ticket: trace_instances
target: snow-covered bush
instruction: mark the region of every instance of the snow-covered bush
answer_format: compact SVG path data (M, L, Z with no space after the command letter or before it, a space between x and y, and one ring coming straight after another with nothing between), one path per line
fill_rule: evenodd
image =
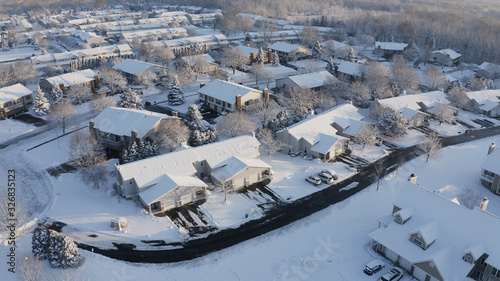
M378 120L378 128L380 132L384 135L397 138L403 137L407 132L407 124L404 116L400 113L391 109L387 110L381 114Z
M279 112L275 118L269 122L267 126L271 131L276 132L287 127L292 125L302 120L303 118L302 116L294 114L290 111L286 110Z
M129 88L127 88L120 96L119 106L125 108L134 108L141 109L142 107L142 100L136 92Z
M44 92L38 86L37 91L36 89L37 94L34 99L34 103L33 108L34 112L39 115L46 115L50 108L50 103L48 99L45 96Z
M159 149L157 144L151 141L147 141L143 142L139 139L138 143L134 142L131 143L128 148L124 149L120 155L120 162L124 164L152 157L159 155Z
M61 235L53 230L42 227L38 227L34 232L32 240L32 249L34 256L42 260L48 259L51 266L55 268L63 268L76 267L82 264L83 259L76 244L71 238Z
M48 258L49 234L48 236L48 234L47 229L43 228L44 227L40 227L36 229L35 230L32 237L32 251L35 257L36 257L41 260L44 260Z

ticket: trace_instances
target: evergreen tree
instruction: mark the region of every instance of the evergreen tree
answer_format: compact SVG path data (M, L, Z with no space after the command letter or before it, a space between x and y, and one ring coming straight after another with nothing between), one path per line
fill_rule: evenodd
M59 101L63 98L63 92L57 83L54 83L52 89L51 93L52 101L53 103L57 103Z
M1 42L2 44L2 50L4 51L8 51L10 49L9 46L8 42L5 37L3 37Z
M327 65L326 70L332 74L333 75L335 75L335 65L333 59L333 57L330 57L329 61Z
M134 108L141 109L142 107L142 101L138 94L128 87L120 96L119 106L125 108Z
M132 142L129 147L123 150L120 155L120 162L123 164L132 162L152 157L159 155L159 150L158 146L155 142L151 141L147 141L143 142L140 138L137 142Z
M286 110L279 112L275 118L269 122L267 126L271 131L276 132L280 130L290 126L302 120L304 117L297 115L290 111Z
M350 50L345 59L350 62L356 62L356 56L354 51L353 48L350 48Z
M322 54L323 52L322 47L319 41L316 41L316 42L311 52L311 56L316 59L321 59Z
M33 108L34 112L39 115L46 115L50 108L50 104L49 100L45 97L44 93L41 89L39 86L36 90L37 94L34 99L34 103Z
M204 124L203 123L203 118L200 111L199 110L198 105L194 104L190 105L189 104L187 115L186 113L185 119L186 123L191 130L199 129L201 130L205 130L206 128Z
M48 258L49 236L46 228L42 227L38 227L40 228L36 228L33 234L32 239L32 251L33 255L41 260L49 259Z
M170 105L180 105L184 103L184 94L181 90L179 84L179 80L178 82L177 76L174 76L172 83L169 88L168 100Z
M278 57L276 50L273 54L272 59L272 65L277 67L278 66L280 65L279 56Z
M78 248L74 241L70 238L62 235L53 230L48 230L49 238L48 257L50 265L54 268L64 268L75 267L81 264L83 260L83 258L79 252Z
M260 48L258 53L257 54L256 59L256 63L259 64L263 65L265 61L265 54L263 50L263 48Z
M198 146L218 141L219 137L216 128L210 127L205 126L204 121L203 123L203 118L199 110L197 105L193 104L188 107L188 111L185 118L185 122L188 126L191 131L189 139L189 145L195 147L193 146Z

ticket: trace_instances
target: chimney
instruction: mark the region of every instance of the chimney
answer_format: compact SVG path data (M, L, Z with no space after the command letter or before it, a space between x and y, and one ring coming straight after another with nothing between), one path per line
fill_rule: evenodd
M491 145L489 147L488 151L488 155L492 153L496 145L494 144L496 143L491 143Z
M92 119L90 122L89 120L89 132L92 137L96 138L96 135L94 127L95 127L95 123Z
M241 99L241 95L237 95L236 98L236 109L241 109L242 103Z
M256 57L255 59L255 53L254 52L250 52L250 63L251 65L254 61L255 62Z
M411 183L417 184L417 176L413 173L408 177L408 181L413 182Z
M205 83L200 83L200 89L204 87L205 85Z
M66 99L67 95L67 91L64 85L65 84L59 84L59 86L61 90L63 93L63 97L65 97Z
M97 75L94 76L94 81L95 89L99 89L101 87L100 82L99 76Z
M480 209L484 211L486 211L488 203L489 203L489 201L487 197L483 197L483 198L480 204Z
M268 62L272 62L273 55L272 50L268 50Z
M269 99L269 95L268 90L266 87L263 91L263 100L267 102Z
M178 112L176 111L172 111L171 113L173 117L178 117Z
M133 142L137 142L138 132L136 130L132 130L131 133L131 143Z

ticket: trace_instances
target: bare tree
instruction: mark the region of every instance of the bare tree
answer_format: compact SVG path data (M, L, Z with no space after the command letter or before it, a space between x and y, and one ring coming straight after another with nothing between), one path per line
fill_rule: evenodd
M126 78L118 71L109 67L102 67L99 69L99 73L101 78L102 84L110 88L111 92L114 93L118 90L122 90L126 88L127 82Z
M190 134L189 128L179 119L168 119L161 123L154 137L156 142L163 148L164 148L170 152L180 145L182 141L188 141Z
M184 85L190 83L194 80L194 76L191 70L188 66L184 64L181 64L176 67L175 72L177 78L180 85Z
M457 198L460 204L465 207L471 209L473 209L479 205L482 199L482 196L480 192L479 192L475 189L471 187L468 186L460 192L457 196Z
M77 105L82 104L91 100L92 98L92 93L90 87L82 84L78 84L70 87L67 94L72 103L73 104Z
M447 83L445 74L444 74L437 70L433 68L429 68L425 73L425 79L427 83L431 90L441 89L446 87Z
M141 72L136 76L136 80L140 85L144 85L146 88L146 90L149 86L153 86L156 78L156 74L148 70L145 70Z
M115 107L117 104L114 98L109 96L102 95L92 100L90 104L90 107L94 113L99 113L103 111L105 109L109 107Z
M375 143L376 139L377 131L375 127L373 125L369 124L364 124L360 132L355 136L354 141L360 144L362 144L362 149L364 149L366 144L370 145Z
M381 63L376 61L369 61L369 62L361 66L361 72L365 80L366 84L370 89L372 96L379 99L386 98L392 96L392 94L389 88L389 79L391 72L389 68Z
M368 106L368 103L371 98L371 96L369 88L366 84L361 81L355 81L350 84L349 91L349 95L350 99L354 101L357 104L366 107Z
M267 125L268 121L272 120L278 113L278 104L273 100L268 98L267 100L264 100L260 103L259 103L254 107L250 110L250 113L256 116L260 122L263 128Z
M381 178L385 175L386 167L386 160L384 159L378 159L373 165L375 173L376 180L377 182L377 187L376 189L378 192L380 183Z
M221 176L221 177L215 180L215 184L217 188L224 192L224 203L228 202L227 201L227 193L235 188L232 180L228 180L225 176Z
M204 73L207 68L208 63L205 59L198 55L194 55L194 56L185 57L183 58L183 62L191 71L195 76L195 80L197 81L198 79L198 75Z
M288 86L285 95L285 102L291 111L297 115L302 115L313 109L314 109L317 101L317 97L314 91L310 89L305 89L298 86Z
M423 151L426 156L426 163L431 158L437 157L439 155L441 147L442 147L440 139L436 133L431 133L417 144L418 148Z
M250 62L250 58L242 51L236 48L231 48L233 49L226 48L222 53L222 63L224 66L232 68L234 75L235 73L236 68L237 68L241 66L246 65Z
M77 113L76 109L71 105L72 104L65 99L58 102L50 108L48 115L52 122L62 127L63 133L63 135L66 135L66 128L68 123L74 115L78 114Z
M28 221L27 207L24 203L20 196L13 196L9 195L9 189L2 187L0 194L0 232L1 236L6 238L9 237L8 233L10 233L9 225L13 221L9 221L12 219L16 219L17 230ZM17 233L16 239L19 238L21 233ZM11 207L15 206L15 208Z
M451 123L455 122L456 118L454 109L445 104L437 104L436 106L434 118L441 124L444 122L447 123Z
M336 105L336 101L334 97L329 92L325 91L318 91L320 92L316 92L316 104L317 108L321 109L321 112L323 112L328 108L332 107Z
M92 184L93 188L99 189L103 185L107 182L107 173L108 175L107 168L105 162L103 162L96 165L87 167L81 167L79 173L80 178L84 183L88 183Z
M73 166L80 167L91 167L95 166L104 162L106 158L104 150L104 146L93 136L89 133L82 130L78 130L72 134L71 139L69 145L69 158Z
M164 64L165 64L169 65L171 61L175 58L175 56L173 52L170 48L166 47L158 47L154 48L152 56L157 62L161 62Z
M140 57L141 57L147 62L153 58L154 56L155 51L155 47L150 43L145 42L141 42L138 47L138 53Z
M319 35L319 31L317 28L311 27L305 27L300 31L299 36L300 37L302 44L303 44L311 48L312 48L317 41L322 41L322 37Z
M399 55L395 55L392 60L393 64L392 77L392 83L394 87L397 94L398 95L406 91L412 91L417 89L419 85L419 76L417 72L407 65L407 63L403 56Z
M256 63L258 64L253 64L250 68L250 76L255 78L255 83L258 84L259 80L264 79L269 79L273 77L274 75L274 73L270 71L265 69L263 65ZM268 83L269 85L269 80Z
M273 154L278 151L282 149L283 145L283 142L275 137L274 132L266 128L262 128L256 136L257 138L262 144L267 152L268 155Z
M44 280L44 273L43 262L36 257L30 254L31 255L26 255L20 258L19 271L22 280L31 281L40 281Z
M277 29L277 28L274 24L274 23L267 21L260 21L259 23L260 33L266 42L270 42L272 35Z
M255 125L249 116L245 112L240 111L232 113L229 113L225 116L217 123L216 127L220 135L230 138L246 134L255 129Z

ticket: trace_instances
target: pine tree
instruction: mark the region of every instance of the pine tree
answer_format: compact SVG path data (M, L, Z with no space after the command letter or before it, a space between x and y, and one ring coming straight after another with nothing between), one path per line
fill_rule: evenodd
M329 62L328 62L326 70L332 74L333 75L335 75L335 65L333 59L333 57L330 57Z
M78 248L74 241L70 238L62 235L53 230L49 230L49 238L48 257L50 265L54 268L64 268L75 267L81 264L83 260L83 258L79 252Z
M258 53L257 54L256 59L256 63L259 64L263 65L265 61L265 54L263 50L263 48L260 48Z
M170 105L180 105L184 103L184 95L180 88L179 83L177 76L174 76L172 83L169 88L168 100Z
M276 132L287 127L292 125L302 120L303 118L302 116L294 114L293 112L286 110L279 112L275 118L269 122L267 126L271 131Z
M323 52L322 47L319 41L316 41L316 42L312 50L311 55L312 57L316 59L320 59L322 55Z
M127 88L120 96L119 106L125 108L134 108L141 109L142 107L142 101L138 94L129 88Z
M54 83L53 87L52 88L51 95L53 103L57 103L59 101L63 98L63 92L57 83Z
M3 38L2 39L2 50L4 51L8 51L10 49L9 46L8 42L5 37Z
M155 142L151 141L147 141L143 142L140 138L137 142L132 142L128 148L124 149L120 155L120 162L123 164L132 162L152 157L159 155L159 150L158 146Z
M353 48L350 48L350 50L345 59L350 62L356 62L356 56L354 51Z
M272 59L272 65L278 67L276 66L280 66L279 55L278 57L276 50L273 54Z
M41 115L46 115L50 108L50 103L48 99L46 98L44 93L39 86L36 91L37 93L36 97L34 98L34 102L33 109L36 114Z
M44 260L48 258L49 236L46 228L42 227L38 227L40 228L36 228L33 234L32 239L32 251L33 255L41 260Z
M198 106L199 105L193 104L188 106L188 111L185 118L186 122L186 123L191 130L199 129L200 130L205 130L206 128L203 122L203 117L200 112Z

